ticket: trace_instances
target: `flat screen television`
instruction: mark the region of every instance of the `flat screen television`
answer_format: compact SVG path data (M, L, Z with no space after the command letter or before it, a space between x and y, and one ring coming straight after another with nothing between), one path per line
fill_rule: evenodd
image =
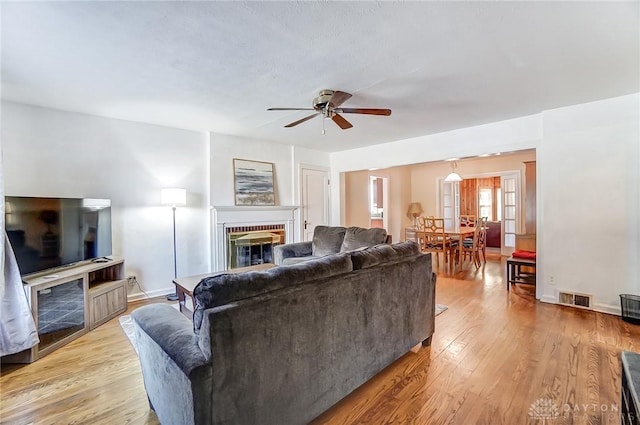
M111 211L111 203L109 199L28 197L6 196L5 201L5 230L15 255L21 275L33 274L44 270L67 266L83 261L95 259L112 254Z

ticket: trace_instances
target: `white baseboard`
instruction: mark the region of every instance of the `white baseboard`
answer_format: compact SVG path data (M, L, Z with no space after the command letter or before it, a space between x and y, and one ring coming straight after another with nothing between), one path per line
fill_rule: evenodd
M557 304L557 300L556 297L547 295L545 295L540 298L541 303L542 302L554 304Z
M621 316L621 308L619 305L615 305L600 303L593 303L591 310L603 313ZM555 297L547 295L540 298L541 303L542 302L553 304L557 304L560 305Z
M127 299L128 302L136 301L144 299L154 298L164 296L171 294L175 292L175 287L170 287L168 288L161 289L150 291L145 293L143 292L139 292L131 294L128 294Z
M622 314L620 305L614 305L599 303L593 303L593 310L598 312L621 316Z

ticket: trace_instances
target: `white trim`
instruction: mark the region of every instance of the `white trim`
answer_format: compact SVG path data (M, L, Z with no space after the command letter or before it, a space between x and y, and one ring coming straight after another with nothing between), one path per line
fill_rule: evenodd
M558 304L557 301L557 297L552 296L548 295L542 295L544 296L540 297L540 301L543 302L553 304Z
M295 210L301 207L295 205L290 206L213 206L212 208L217 211L232 211L236 212L257 211L264 211Z
M591 310L592 311L619 316L621 316L621 307L618 305L614 305L602 303L593 303L591 309L587 309L587 311ZM548 295L543 295L540 299L541 302L558 305L559 306L569 306L565 304L561 304L557 302L557 297L553 297Z
M175 293L175 286L166 288L158 289L146 292L140 292L132 294L127 295L127 302L131 302L140 300L153 298L163 296L170 294Z

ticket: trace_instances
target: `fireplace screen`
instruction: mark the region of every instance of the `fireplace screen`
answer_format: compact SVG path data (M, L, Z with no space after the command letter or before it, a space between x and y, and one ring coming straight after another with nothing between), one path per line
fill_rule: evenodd
M260 226L249 226L230 228L227 229L227 240L228 244L227 257L227 268L230 269L255 265L273 262L273 246L285 243L285 234L284 225L262 225Z

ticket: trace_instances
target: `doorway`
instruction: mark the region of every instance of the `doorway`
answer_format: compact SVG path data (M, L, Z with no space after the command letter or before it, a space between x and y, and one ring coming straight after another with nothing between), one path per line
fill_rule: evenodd
M369 227L374 228L381 228L388 229L388 210L389 206L388 197L389 178L386 176L381 176L369 175L369 214L370 220Z
M443 179L439 179L439 210L441 215L445 220L445 227L454 227L459 225L459 214L472 214L478 217L488 217L488 225L487 246L499 249L502 256L510 256L515 248L515 236L520 228L521 208L521 182L520 171L506 171L508 172L489 173L465 176L463 182L447 182ZM493 246L489 245L489 236L496 240Z

